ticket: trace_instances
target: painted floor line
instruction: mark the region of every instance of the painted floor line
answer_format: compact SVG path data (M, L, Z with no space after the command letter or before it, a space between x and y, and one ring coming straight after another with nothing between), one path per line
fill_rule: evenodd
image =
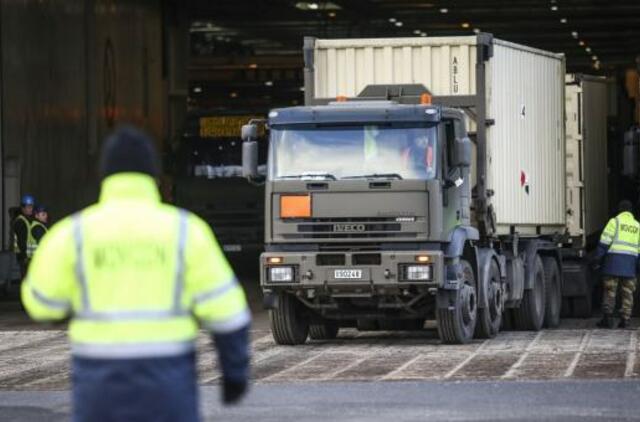
M585 332L578 350L564 374L564 377L567 378L572 376L578 363L586 348L591 338L593 332L594 331L590 330Z
M634 330L630 337L629 346L629 350L627 358L624 376L626 378L634 376L635 365L637 356L638 334L638 330Z
M531 352L543 333L543 331L539 331L535 337L531 341L527 346L517 361L510 367L508 371L501 376L502 379L512 378L517 370L524 362Z
M489 340L485 340L479 347L460 363L451 370L446 374L444 375L443 379L448 379L452 377L452 376L466 365L481 352L484 347L488 344Z

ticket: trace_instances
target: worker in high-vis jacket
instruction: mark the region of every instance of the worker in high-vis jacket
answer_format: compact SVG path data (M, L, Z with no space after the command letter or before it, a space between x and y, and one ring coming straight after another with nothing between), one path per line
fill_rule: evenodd
M605 257L601 270L603 281L603 298L602 302L603 318L597 325L603 328L614 328L613 314L616 303L617 290L620 283L621 291L621 303L619 328L628 328L633 306L633 296L636 285L636 276L638 265L638 259L640 251L640 225L632 213L632 205L630 201L624 200L619 203L619 214L608 222L601 236L596 256L598 261Z
M29 259L31 259L42 239L48 230L48 213L46 208L42 205L36 205L33 215L34 217L30 225L27 241L27 255Z
M29 262L28 249L28 238L35 204L35 200L33 196L29 194L22 195L20 206L20 211L12 223L13 241L13 249L20 267L21 275L24 276Z
M69 333L72 357L72 392L74 421L199 421L197 380L194 342L200 325L213 335L222 373L222 399L227 404L237 402L247 390L249 371L249 333L250 315L244 293L208 225L193 214L162 203L154 178L159 174L158 158L151 139L134 128L121 128L107 139L102 151L101 170L103 177L99 202L56 224L43 239L34 256L26 279L22 286L22 301L30 316L37 321L60 321L70 318Z

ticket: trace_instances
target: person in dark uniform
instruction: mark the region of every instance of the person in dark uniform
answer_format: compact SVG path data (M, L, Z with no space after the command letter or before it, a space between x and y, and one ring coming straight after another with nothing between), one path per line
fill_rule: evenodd
M26 270L28 262L28 240L34 208L35 200L33 196L29 194L25 194L21 200L20 212L14 220L12 224L13 236L13 248L20 266L22 276L26 275Z

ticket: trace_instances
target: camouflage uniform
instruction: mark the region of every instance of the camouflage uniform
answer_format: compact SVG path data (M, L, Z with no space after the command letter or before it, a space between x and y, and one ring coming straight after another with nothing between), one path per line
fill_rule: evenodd
M621 302L620 316L624 319L630 319L632 313L634 298L634 294L636 286L636 278L627 278L606 276L604 279L603 284L603 292L602 309L605 314L612 314L616 304L616 297L619 283L621 287Z

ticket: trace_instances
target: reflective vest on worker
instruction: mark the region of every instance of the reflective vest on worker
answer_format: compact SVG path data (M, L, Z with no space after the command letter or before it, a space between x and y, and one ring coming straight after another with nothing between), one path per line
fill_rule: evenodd
M605 255L604 261L601 271L604 275L608 275L629 278L636 277L636 271L638 259L640 252L640 223L636 220L631 212L623 212L610 220L601 235L598 255Z
M73 355L92 358L151 357L180 355L193 350L199 322L214 332L228 332L246 326L250 319L245 297L209 227L195 215L161 203L153 178L142 174L122 173L104 179L100 202L62 221L51 229L34 255L27 278L22 287L23 304L35 320L54 320L71 316L69 332Z
M40 229L44 233L46 233L48 229L44 224L37 220L35 220L29 225L29 229L27 239L27 257L31 259L33 255L38 246L39 241L34 234L35 229Z

